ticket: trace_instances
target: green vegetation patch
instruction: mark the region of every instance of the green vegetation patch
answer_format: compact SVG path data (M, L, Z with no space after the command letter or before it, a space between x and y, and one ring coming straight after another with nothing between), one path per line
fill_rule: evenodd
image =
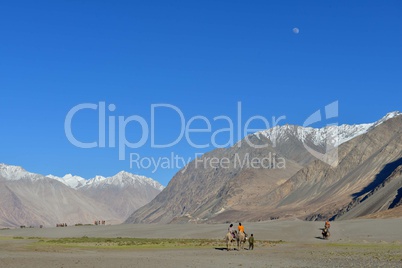
M159 249L170 248L202 248L221 247L226 246L225 241L213 239L159 239L137 238L127 238L123 237L111 238L103 238L82 236L84 237L76 237L53 239L43 239L38 241L37 246L61 246L68 247L91 248L106 248L110 249L117 248L143 248L145 249L150 248L154 249L161 248ZM280 243L283 241L258 241L257 245L265 247ZM249 246L247 242L245 246Z

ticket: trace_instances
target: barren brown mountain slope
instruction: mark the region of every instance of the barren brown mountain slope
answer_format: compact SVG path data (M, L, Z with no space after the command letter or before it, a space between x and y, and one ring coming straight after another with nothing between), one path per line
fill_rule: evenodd
M322 219L336 216L354 200L358 198L362 199L371 191L383 183L402 163L402 117L397 117L387 121L365 134L355 138L339 147L339 165L335 168L317 160L301 170L290 179L267 196L263 203L271 207L270 212L276 214L279 218L290 214L296 216L309 219ZM394 176L395 180L388 188L389 198L376 198L382 205L376 204L377 208L368 209L348 218L352 218L375 212L388 202L392 202L399 187L400 176ZM379 195L385 194L385 189L383 194L380 190Z
M276 165L280 162L281 156L276 153L275 149L270 146L264 148L256 149L243 142L240 146L236 145L228 149L218 149L206 154L201 158L193 161L175 175L167 187L150 203L136 211L126 222L158 222L163 223L213 220L214 217L225 211L243 210L248 206L255 206L249 202L249 198L254 198L264 193L271 191L298 171L302 167L295 162L288 159L285 164L285 168L274 168L274 160ZM272 168L254 168L247 164L249 159L265 159L264 167L270 164ZM213 158L218 159L229 159L227 168L218 167L211 162ZM254 144L263 142L258 137L253 137Z
M397 210L391 210L401 205L402 201L402 159L389 164L382 170L382 173L387 172L391 172L397 164L399 166L384 180L375 186L368 188L368 192L354 198L352 202L346 207L341 210L334 218L342 220L356 218L361 216L370 215L374 213L385 212L390 210L396 213L397 216ZM389 216L391 214L383 214ZM382 177L377 175L378 178Z
M195 161L189 164L184 172L178 172L164 191L148 204L135 212L126 222L160 222L164 223L196 221L219 222L246 220L254 221L294 217L311 220L340 216L351 209L353 202L362 203L363 198L384 182L401 163L402 155L402 116L396 116L377 125L364 134L356 137L340 145L338 149L339 163L336 168L318 160L305 160L312 158L304 148L298 145L291 149L291 143L260 149L256 149L245 144L240 147L236 145L228 149L219 149L204 155L202 159L214 157L220 158L227 157L232 161L236 155L262 158L273 154L278 159L286 156L286 168L241 168L232 166L228 168L216 168L197 166ZM372 199L382 203L397 203L398 179L394 176L394 182L388 185L386 190L377 191L378 194L387 193L395 197L374 199L375 193L370 194ZM375 212L386 207L386 205L376 206L360 210L352 218ZM254 135L249 138L253 144L265 143L264 137Z
M384 219L401 218L402 216L402 206L398 206L398 207L374 213L361 217L359 218L366 219Z

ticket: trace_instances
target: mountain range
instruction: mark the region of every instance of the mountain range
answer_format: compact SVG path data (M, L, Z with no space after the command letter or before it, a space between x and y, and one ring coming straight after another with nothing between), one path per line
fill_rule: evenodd
M164 187L152 179L122 171L114 176L106 178L99 175L89 180L69 174L61 178L53 175L44 176L26 171L22 167L0 164L0 226L6 227L15 226L53 226L58 223L77 224L92 223L96 220L105 220L107 224L121 223L136 209L144 205L154 198Z
M229 148L216 149L191 162L174 176L164 190L152 201L136 211L127 219L125 223L171 223L204 222L253 221L283 218L297 218L305 220L340 219L348 219L363 217L398 207L402 202L402 117L400 112L391 112L376 122L370 124L330 126L322 128L315 128L290 125L279 126L247 136L247 142L244 140ZM323 155L328 153L328 144L332 145L330 153L336 152L336 165L317 159L310 151ZM266 160L267 165L239 165L248 159ZM220 160L225 159L225 166L199 164L214 158ZM281 163L282 167L274 165Z
M63 177L31 173L18 166L0 164L0 226L5 227L24 225L31 226L53 226L58 223L76 224L92 223L96 220L105 220L107 224L124 223L218 223L238 221L257 221L292 218L307 220L370 218L402 216L402 117L400 112L392 112L374 123L351 125L331 125L321 128L284 125L251 134L231 147L215 149L194 160L177 172L165 188L152 179L122 171L111 177L97 176L89 180L68 174ZM336 165L321 156L336 156Z

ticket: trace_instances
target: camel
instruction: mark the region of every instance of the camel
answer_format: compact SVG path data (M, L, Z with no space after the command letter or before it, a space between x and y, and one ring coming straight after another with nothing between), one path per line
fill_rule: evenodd
M244 232L240 232L236 235L237 245L238 250L239 250L243 249L246 241L247 237Z
M228 251L232 249L234 249L233 242L236 241L236 238L232 236L233 235L229 232L228 232L225 237L227 250ZM229 247L230 245L231 247L231 248Z
M325 240L329 239L330 235L329 228L324 228L323 230L322 228L322 233L323 239L327 239Z

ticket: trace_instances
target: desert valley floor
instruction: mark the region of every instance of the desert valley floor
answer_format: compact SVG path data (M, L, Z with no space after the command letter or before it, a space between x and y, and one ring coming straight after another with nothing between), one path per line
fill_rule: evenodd
M397 219L366 219L332 222L330 240L322 240L320 235L323 222L308 222L296 220L244 223L246 232L254 234L256 241L254 250L247 250L248 242L242 250L226 251L224 239L228 224L191 224L171 225L149 224L132 224L97 226L81 226L45 228L0 229L0 267L148 267L402 267L402 218ZM140 244L127 245L124 239L139 239ZM70 243L73 237L77 238L78 243Z

